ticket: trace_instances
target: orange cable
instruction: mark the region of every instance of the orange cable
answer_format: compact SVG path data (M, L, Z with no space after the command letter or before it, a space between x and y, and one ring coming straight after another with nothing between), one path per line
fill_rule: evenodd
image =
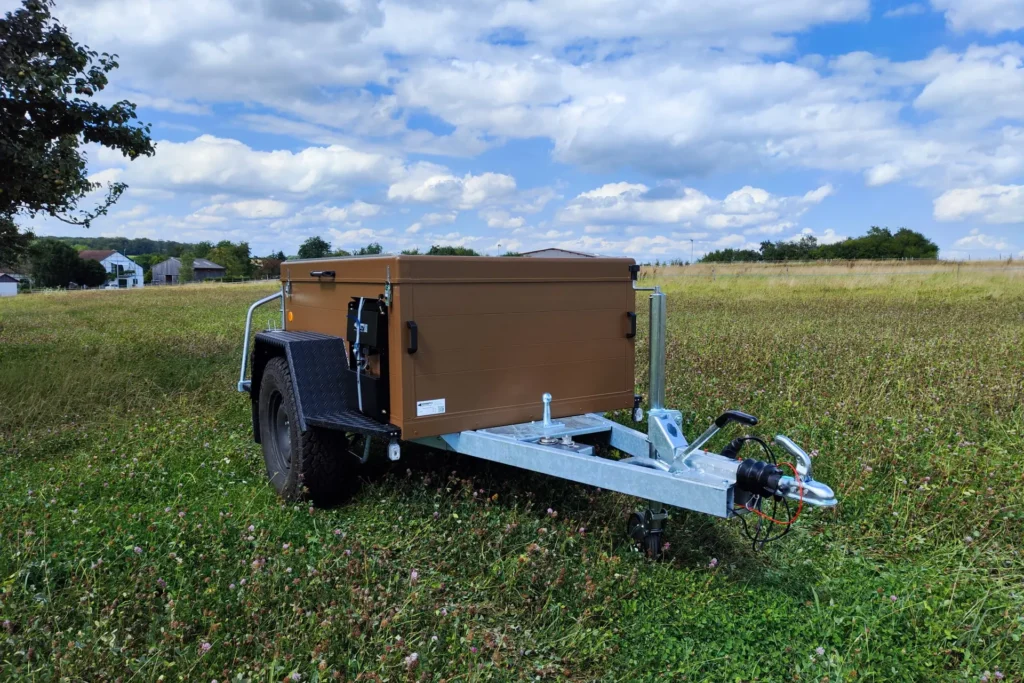
M801 513L803 505L803 487L802 482L794 466L789 463L781 463L793 470L794 478L798 485L799 497L797 512L787 521L778 520L764 513L758 509L749 507L749 505L745 505L744 508L773 523L784 526L789 526L795 523L799 517Z

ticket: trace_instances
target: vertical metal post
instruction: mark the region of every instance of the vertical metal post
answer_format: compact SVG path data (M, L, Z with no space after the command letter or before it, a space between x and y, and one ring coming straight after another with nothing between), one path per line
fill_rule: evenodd
M649 344L650 348L649 375L649 397L651 410L663 409L665 400L665 371L667 307L665 294L661 292L660 287L655 287L654 291L650 296L650 327Z

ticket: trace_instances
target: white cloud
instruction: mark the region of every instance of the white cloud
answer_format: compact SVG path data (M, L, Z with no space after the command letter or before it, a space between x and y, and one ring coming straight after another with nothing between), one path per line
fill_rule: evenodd
M901 173L900 169L897 165L890 163L884 163L873 167L866 172L866 181L868 186L875 187L885 185L897 181L900 177Z
M782 197L774 195L761 188L746 186L731 193L721 200L716 200L693 188L668 185L652 189L642 184L620 182L607 184L591 191L583 192L565 206L559 214L561 221L596 224L607 223L688 224L696 223L716 230L735 229L777 223L782 216L798 217L812 205L818 204L835 192L831 185L825 185L798 197Z
M508 212L499 210L484 211L480 213L481 218L485 219L488 227L498 229L513 229L522 228L525 224L525 219L520 216L511 216Z
M237 218L252 220L257 219L280 218L286 215L290 208L287 203L269 199L258 199L254 200L242 200L233 202L212 204L203 208L195 213L199 216L211 216Z
M343 224L350 227L359 227L362 219L375 216L381 212L381 206L357 200L345 206L337 206L326 203L322 203L304 207L298 211L286 217L282 212L282 218L271 223L270 227L279 230L284 230L297 227L314 228Z
M791 221L785 221L783 222L763 225L755 228L744 230L744 234L749 235L776 235L792 229L796 228L796 223Z
M336 248L353 248L363 246L371 242L379 242L393 234L393 230L376 230L368 228L356 228L342 231L333 228L328 230L332 244Z
M1001 118L1020 119L1024 106L1024 47L1015 43L1001 46L986 47L972 46L962 55L944 65L942 71L927 83L914 102L914 107L920 110L933 112L945 117L955 116L982 123ZM1017 5L1024 14L1024 2Z
M516 188L515 179L507 175L487 172L479 175L467 174L461 177L450 174L443 167L427 163L421 163L411 169L406 177L393 183L388 190L388 198L397 201L412 201L430 203L448 204L460 209L469 209L512 195Z
M819 204L827 198L835 194L835 189L831 184L827 184L808 192L803 197L803 202L810 204Z
M648 198L649 187L641 184L613 183L583 193L563 208L559 215L561 220L569 222L626 222L675 223L693 219L712 203L710 198L694 188L684 188L679 196L664 198Z
M1024 185L991 185L980 187L955 189L945 192L934 201L934 217L940 221L959 221L976 215L989 224L1005 224L1024 223Z
M415 234L421 231L423 226L421 222L416 222L409 226L405 231L408 234Z
M819 233L809 228L804 228L797 234L791 237L786 241L795 242L805 237L814 237L819 244L832 244L846 240L847 236L840 235L833 229L827 229Z
M947 22L951 28L957 31L977 30L992 34L1024 28L1024 5L1018 0L931 0L932 7L936 10L945 12Z
M399 172L400 164L394 159L378 153L362 152L340 145L307 148L295 153L287 150L257 151L236 140L204 135L189 142L181 143L162 141L157 144L158 153L152 157L142 157L127 165L120 177L133 188L171 189L204 193L221 192L244 194L262 194L285 193L300 195L344 192L357 185L372 180L385 180Z
M927 9L923 4L917 3L909 3L884 12L883 17L886 18L899 18L918 15L926 13Z
M429 225L435 225L454 222L458 215L458 212L454 211L440 213L434 212L424 214L421 218L422 223Z
M981 233L978 229L974 229L966 236L955 241L955 247L962 249L1006 250L1011 249L1011 245L1003 239Z

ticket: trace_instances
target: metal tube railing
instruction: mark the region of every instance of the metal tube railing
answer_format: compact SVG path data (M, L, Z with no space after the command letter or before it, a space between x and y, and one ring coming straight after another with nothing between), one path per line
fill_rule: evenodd
M252 317L256 309L261 306L277 299L283 297L283 292L278 292L263 298L251 305L247 313L240 374L237 390L241 392L247 391L250 385L245 378L248 361L249 344L251 332Z

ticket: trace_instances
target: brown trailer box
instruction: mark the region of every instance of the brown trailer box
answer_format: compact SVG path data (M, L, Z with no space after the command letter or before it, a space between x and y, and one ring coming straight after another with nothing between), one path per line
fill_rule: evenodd
M390 407L385 421L399 427L405 440L538 420L542 417L542 394L553 394L552 417L633 408L635 303L630 270L632 258L540 259L401 255L300 260L282 263L286 329L346 338L353 298L381 299L390 281L391 303L386 316L387 359L371 359L367 372L371 375L385 373Z

